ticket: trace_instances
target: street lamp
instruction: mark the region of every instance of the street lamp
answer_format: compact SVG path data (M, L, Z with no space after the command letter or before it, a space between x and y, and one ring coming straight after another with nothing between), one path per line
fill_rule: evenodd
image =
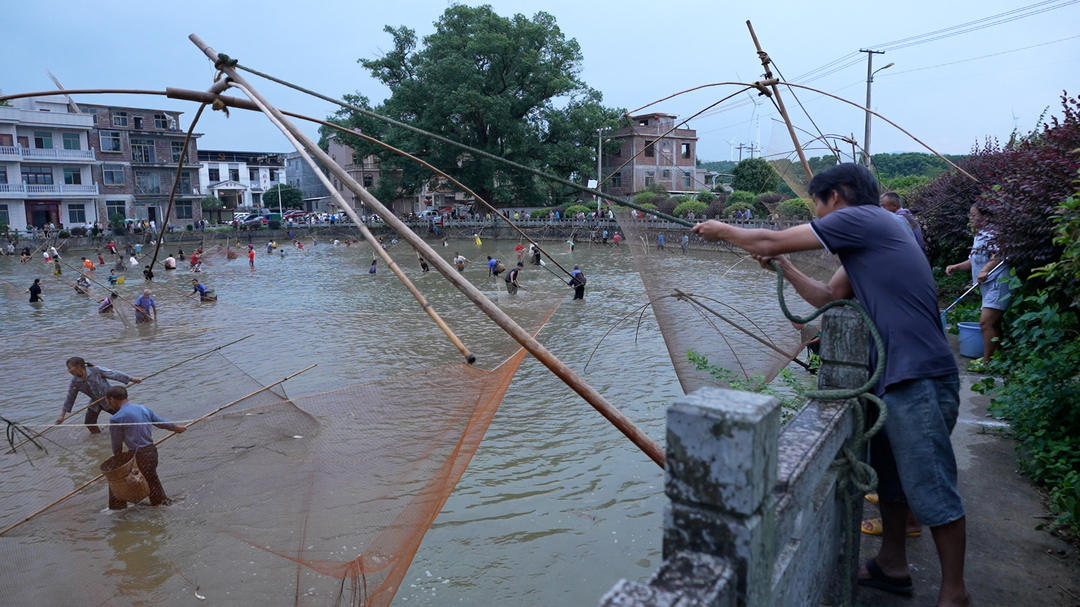
M871 101L871 85L873 81L873 75L878 72L893 66L892 62L876 70L872 70L872 59L874 54L883 54L885 51L862 50L859 52L866 52L868 56L866 103L863 152L866 167L871 167L870 145L871 135L871 120L872 116L870 111Z

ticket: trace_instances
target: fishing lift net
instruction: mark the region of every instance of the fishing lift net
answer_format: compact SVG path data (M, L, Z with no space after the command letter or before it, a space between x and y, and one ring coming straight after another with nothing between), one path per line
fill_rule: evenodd
M1 536L0 549L9 556L0 579L0 593L8 604L63 604L78 592L82 604L188 604L194 596L227 604L389 605L425 534L466 469L526 352L498 346L510 355L490 371L457 362L290 399L280 390L269 390L223 357L206 357L184 371L198 373L203 365L219 365L216 385L187 388L172 383L170 393L137 388L138 402L179 423L200 416L232 397L236 404L160 445L158 473L173 503L164 509L141 504L108 514L103 480ZM83 427L51 433L47 452L28 447L5 457L6 481L0 489L0 522L5 528L95 476L98 464L110 455L107 437L88 438ZM524 326L541 327L554 309L533 310ZM154 439L169 434L155 429Z
M695 251L683 255L680 245L681 233L672 231L669 224L640 216L635 217L626 209L616 210L616 218L629 246L633 266L640 275L647 296L683 390L687 393L704 386L730 386L733 380L747 385L771 382L803 349L816 334L815 326L797 330L784 316L776 302L774 275L764 270L746 254L721 242L702 253L703 241L691 235ZM832 272L832 261L815 252L795 255L792 261L810 275L826 279ZM799 314L813 310L789 289L787 295L792 310ZM664 249L658 250L658 236L663 233L666 241ZM678 273L669 271L674 264L682 267ZM716 367L720 372L710 372L709 367ZM738 285L729 291L724 285Z

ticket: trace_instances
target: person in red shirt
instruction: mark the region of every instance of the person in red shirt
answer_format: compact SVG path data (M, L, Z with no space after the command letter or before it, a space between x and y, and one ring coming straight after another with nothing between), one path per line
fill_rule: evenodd
M252 270L255 266L255 251L253 245L248 244L248 251L249 265Z

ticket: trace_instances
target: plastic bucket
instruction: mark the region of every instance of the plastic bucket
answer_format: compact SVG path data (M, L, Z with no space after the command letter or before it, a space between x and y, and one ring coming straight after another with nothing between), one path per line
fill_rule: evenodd
M983 343L981 330L978 322L957 322L959 333L959 350L961 355L970 358L980 358L983 354Z
M113 495L118 498L131 503L136 503L148 497L150 492L148 484L135 463L135 451L126 451L111 457L103 462L100 467L108 482Z

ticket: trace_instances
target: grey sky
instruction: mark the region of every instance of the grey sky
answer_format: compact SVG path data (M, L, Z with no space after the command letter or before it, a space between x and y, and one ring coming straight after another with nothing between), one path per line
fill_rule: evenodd
M195 31L214 47L252 66L334 96L358 90L377 103L388 94L355 62L358 57L374 57L391 46L383 25L406 25L425 36L447 2L201 2L157 5L143 1L105 1L92 4L39 0L7 4L0 29L5 51L0 85L5 93L50 89L47 69L56 74L66 88L207 88L213 75L212 66L185 37ZM763 45L789 80L865 46L922 34L1033 4L1037 0L1011 0L805 3L786 0L752 4L711 1L672 3L497 0L490 3L501 16L543 10L554 15L566 36L578 39L583 52L582 79L603 93L605 104L631 109L677 91L710 82L757 79L762 71L744 22L750 18ZM1046 107L1057 114L1062 90L1078 94L1080 2L1034 16L875 56L874 67L896 63L875 76L872 107L945 153L963 153L987 136L1005 140L1015 125L1028 131ZM790 140L774 126L775 113L764 103L757 114L745 93L739 106L705 115L690 123L700 133L699 157L710 161L730 158L732 143L760 141L770 154L791 150ZM262 116L234 111L232 118L208 112L199 124L200 148L285 151L287 143ZM798 95L824 132L850 134L862 141L863 113L805 91ZM863 60L827 77L807 83L862 103L865 95L866 64ZM255 82L281 108L324 117L335 109L329 104L267 83ZM649 108L687 117L733 90L715 86ZM80 100L185 110L185 128L196 107L160 97L83 96ZM876 152L917 151L920 146L878 120L873 128L872 149ZM801 127L812 128L788 94L786 101ZM962 60L996 53L1000 55L969 61Z

